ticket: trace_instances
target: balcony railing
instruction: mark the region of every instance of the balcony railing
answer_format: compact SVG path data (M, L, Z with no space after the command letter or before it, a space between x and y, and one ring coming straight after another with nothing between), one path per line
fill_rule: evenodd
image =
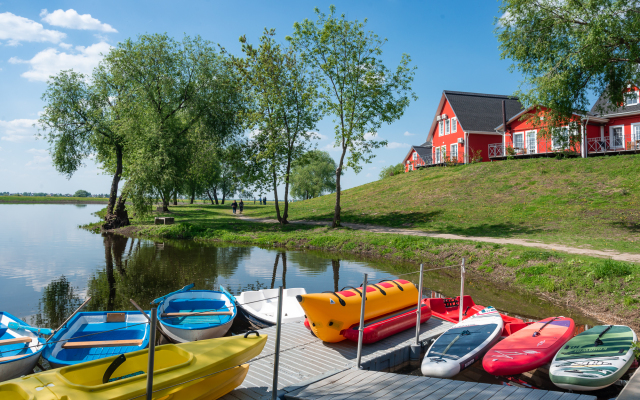
M608 136L601 138L588 138L587 147L589 153L597 153L614 152L630 150L640 150L640 137L633 137L629 134L616 137Z
M559 152L568 152L580 154L580 144L576 143L567 147L554 147L547 142L539 141L536 147L514 147L510 145L505 145L500 143L494 144L490 144L488 149L489 151L489 158L497 158L510 156L517 157L540 154L553 154Z

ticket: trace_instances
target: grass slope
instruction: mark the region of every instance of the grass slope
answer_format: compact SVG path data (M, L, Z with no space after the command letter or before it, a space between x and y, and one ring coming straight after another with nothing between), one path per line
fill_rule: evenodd
M478 243L461 240L449 240L401 235L372 233L344 228L336 229L296 224L284 225L247 222L232 215L229 206L193 205L169 207L176 221L174 225L153 225L153 219L134 220L134 225L115 231L122 234L153 239L186 239L251 244L260 246L299 249L314 249L361 257L387 260L397 263L397 274L416 270L419 263L424 263L426 269L460 265L461 257L466 257L469 275L478 278L478 283L489 281L517 296L541 297L562 305L578 309L590 316L609 323L625 323L640 329L640 265L531 249L517 246ZM427 287L436 281L435 276L441 276L441 282L458 282L459 268L436 270ZM503 310L515 313L528 313L521 307L508 307L511 296L506 296L501 306ZM273 212L273 207L248 205L244 208L247 213L256 214L266 207ZM541 304L534 301L530 306L539 308ZM447 289L439 284L431 289ZM98 231L100 224L93 224Z
M504 161L446 168L431 168L391 177L342 192L342 221L373 224L392 227L408 226L421 230L465 235L528 239L577 247L586 246L596 249L610 249L627 252L640 252L640 154L582 159L537 159ZM289 213L290 219L329 220L333 217L335 195L327 195L315 199L292 203ZM253 217L274 217L272 207L248 210L247 214Z

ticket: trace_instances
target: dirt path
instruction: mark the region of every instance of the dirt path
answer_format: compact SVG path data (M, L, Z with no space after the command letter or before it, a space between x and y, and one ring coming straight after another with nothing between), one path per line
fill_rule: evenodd
M510 244L522 246L563 252L573 254L606 258L610 258L614 260L632 262L640 262L640 254L628 253L622 253L611 250L598 250L579 248L556 244L549 244L518 239L510 239L487 237L477 237L419 231L410 229L394 228L366 224L346 223L343 222L342 225L352 229L363 230L374 233L383 233L449 239L464 240L502 244ZM314 225L321 226L329 225L330 221L311 221L300 220L290 222L296 224ZM277 223L277 220L263 218L259 219L242 216L237 216L245 221L268 223Z

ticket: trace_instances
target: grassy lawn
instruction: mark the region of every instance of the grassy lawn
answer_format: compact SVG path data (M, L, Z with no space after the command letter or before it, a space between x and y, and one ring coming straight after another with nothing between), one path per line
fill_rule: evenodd
M636 253L640 251L640 154L582 159L539 159L504 161L446 168L431 168L391 177L343 191L342 198L342 222L368 223L392 227L410 227L420 230L474 236L516 238L604 250L608 249ZM336 195L328 195L315 199L292 203L289 214L291 219L332 220ZM273 206L249 208L245 214L252 217L274 217Z
M38 196L0 196L0 204L4 203L11 204L31 203L35 204L48 203L94 203L99 204L108 202L108 198L80 197L60 197Z
M335 229L294 224L285 226L247 222L233 216L228 206L194 205L171 207L171 215L177 220L175 225L153 225L153 219L134 220L134 225L117 230L122 234L159 240L168 239L186 239L250 244L259 246L298 249L316 249L341 254L397 262L397 273L414 271L419 263L425 263L426 269L459 265L462 257L466 257L469 274L481 281L490 281L521 296L526 295L545 298L564 306L575 307L590 316L612 323L622 321L636 328L640 327L640 265L596 258L544 251L509 245L486 244L460 240L449 240L401 235L371 233L343 228ZM460 269L453 268L433 272L443 281L456 281ZM259 215L261 207L248 204L245 209L248 214ZM508 310L508 298L502 308ZM421 176L417 173L408 175Z

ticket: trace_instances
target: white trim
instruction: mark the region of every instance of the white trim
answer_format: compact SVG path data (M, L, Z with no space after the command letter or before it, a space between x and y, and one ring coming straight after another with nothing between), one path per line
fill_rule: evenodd
M624 129L624 125L616 125L614 126L610 126L609 129L609 147L612 149L624 149L625 147L624 139L625 139ZM613 131L616 127L621 129L622 137L622 145L620 146L614 146L614 142Z
M450 144L450 153L451 157L454 157L454 153L453 149L455 148L455 160L457 163L458 157L458 144L456 143L452 144Z
M555 139L555 138L553 135L551 138L551 149L554 150L565 149L561 146L556 146ZM567 135L567 139L570 135L570 130L568 126L560 126L562 127L558 127L558 129L566 129ZM567 143L568 146L570 146L570 143Z
M442 120L438 122L438 135L439 137L444 135L444 129L443 122Z
M630 135L631 141L636 141L636 142L640 141L640 123L632 123L634 124L630 124L631 128L631 137ZM636 134L634 134L634 128L637 127L639 128L639 132Z
M537 130L530 130L525 132L525 146L527 149L527 154L537 154L538 152L537 143L538 145L537 136ZM531 152L529 145L529 136L532 132L534 136L535 147L533 152Z
M447 159L447 152L446 145L442 145L444 146L441 146L441 156L443 164Z
M450 119L446 119L445 122L445 135L449 135L451 133L450 130Z
M413 156L412 154L412 158L415 162L416 161L418 156L417 152L414 151Z
M639 90L632 90L628 92L626 92L624 93L625 99L624 98L625 107L628 106L638 105L640 101L640 93L637 91ZM635 93L636 97L635 98L635 102L631 103L627 103L626 93L636 92Z
M457 117L453 117L449 120L451 120L451 132L453 133L457 133ZM455 130L454 128L455 126Z
M519 150L521 151L526 146L525 133L524 131L520 131L518 132L513 132L512 135L512 145L513 149L517 151ZM517 146L516 142L516 138L517 136L521 136L522 138L522 142L521 146Z

